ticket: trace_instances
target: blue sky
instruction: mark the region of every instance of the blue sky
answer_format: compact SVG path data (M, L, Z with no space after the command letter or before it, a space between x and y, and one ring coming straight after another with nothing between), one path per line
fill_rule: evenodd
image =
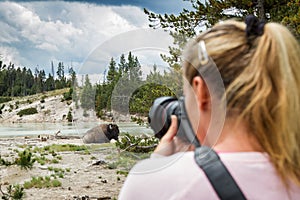
M156 13L179 13L182 9L190 6L190 3L180 0L102 0L98 1L0 1L0 57L5 63L12 62L17 66L44 69L48 72L50 71L50 64L52 60L55 65L62 60L67 68L71 66L78 72L92 59L98 58L97 66L102 69L98 72L102 74L108 64L107 57L114 57L117 59L121 53L127 52L115 51L111 49L123 49L127 51L135 51L144 65L163 64L159 57L159 53L166 53L167 45L171 44L171 40L166 36L157 36L151 37L147 36L149 27L147 17L143 12L144 7ZM146 43L149 45L142 50L145 43L141 39L134 49L126 48L136 43L135 38L143 38L143 34L140 30L144 30L145 35L144 40L165 40L166 42L159 42L165 46L149 46L151 41ZM95 55L94 51L102 52L106 52L106 57L100 58L102 54ZM113 40L122 38L122 33L125 37L117 44ZM120 48L113 47L112 45L119 45ZM132 34L128 36L128 31ZM154 41L153 44L158 42Z
M129 5L136 6L142 8L146 8L151 10L157 13L163 13L161 14L168 13L178 13L183 10L182 9L183 7L186 8L190 7L191 4L189 2L181 0L95 0L91 1L76 1L79 2L85 2L94 3L100 5L118 5L116 6ZM69 0L70 2L74 2L75 1Z

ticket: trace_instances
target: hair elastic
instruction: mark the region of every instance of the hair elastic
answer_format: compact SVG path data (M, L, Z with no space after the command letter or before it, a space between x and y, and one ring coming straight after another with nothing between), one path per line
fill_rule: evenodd
M259 19L253 15L248 15L245 20L246 25L246 36L248 37L252 35L256 36L260 36L263 35L264 31L264 27L266 23L265 21Z

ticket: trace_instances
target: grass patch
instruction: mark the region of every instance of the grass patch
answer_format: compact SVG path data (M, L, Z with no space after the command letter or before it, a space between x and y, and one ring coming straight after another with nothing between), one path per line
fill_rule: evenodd
M52 144L54 145L46 146L44 147L39 149L39 151L47 151L52 152L53 155L53 152L57 152L72 151L88 151L88 148L86 146L82 145L66 144Z
M46 163L52 163L56 164L59 163L60 160L62 160L62 156L59 155L58 152L62 152L69 151L74 152L72 151L79 152L80 152L85 155L89 155L90 153L87 147L83 145L65 144L52 144L54 145L50 145L43 147L35 147L33 150L33 152L38 153L42 156L36 156L36 161L42 165L43 165ZM50 159L44 156L48 155L53 157L53 159Z
M3 103L11 101L13 99L11 97L7 97L1 96L0 99L0 103Z
M66 172L70 172L70 168L65 169L52 167L48 167L48 170L52 172L53 172L55 173L50 175L55 178L57 177L62 178L64 178L64 176Z
M45 164L50 162L51 161L44 156L36 156L35 159L40 165L45 165Z
M51 163L56 164L60 163L59 162L58 160L54 158L54 159L51 160Z
M38 113L37 109L32 107L30 108L24 109L19 111L17 114L18 115L21 117L25 115L30 115Z
M116 154L112 154L106 157L106 159L112 161L107 164L107 168L110 169L120 169L120 171L125 172L122 174L128 174L129 170L139 161L150 157L150 153L141 153L125 152L127 151Z
M122 170L118 170L117 173L117 174L127 176L129 172L127 171Z
M93 144L89 146L88 145L88 149L93 150L101 149L102 148L115 147L115 144L111 143L104 143L102 144Z
M31 177L33 178L29 181L25 182L23 186L25 189L36 188L45 188L56 187L60 187L62 185L60 181L54 178L55 179L52 179L48 176L44 177Z

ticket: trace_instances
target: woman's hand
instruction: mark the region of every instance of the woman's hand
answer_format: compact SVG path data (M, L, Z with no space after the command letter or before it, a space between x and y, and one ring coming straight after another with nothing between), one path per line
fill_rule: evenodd
M164 156L168 156L177 153L177 152L188 151L194 150L194 149L193 145L187 143L180 139L181 138L176 137L178 126L177 116L173 115L171 117L171 123L170 127L166 133L161 139L160 142L154 151L155 154L159 154Z

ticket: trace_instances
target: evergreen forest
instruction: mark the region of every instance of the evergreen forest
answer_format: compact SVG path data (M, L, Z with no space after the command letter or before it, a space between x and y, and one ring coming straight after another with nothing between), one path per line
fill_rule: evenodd
M182 50L188 39L198 34L204 29L198 27L204 27L209 28L219 21L231 18L244 19L246 15L253 14L266 21L273 21L281 23L285 25L293 32L297 39L299 39L300 31L300 0L255 0L243 0L238 2L231 0L222 1L214 0L203 1L197 0L185 0L191 2L191 8L187 9L183 8L179 14L156 14L144 8L144 13L148 16L149 26L155 29L162 29L169 32L174 39L174 45L169 47L170 56L162 55L162 59L169 65L170 71L160 71L158 67L154 64L149 74L143 74L141 65L137 57L130 52L127 54L122 54L118 59L112 58L106 68L107 72L102 82L92 86L89 76L85 75L84 80L84 84L79 87L76 81L76 74L73 68L66 69L63 62L59 62L57 68L51 62L51 73L46 74L44 70L37 68L33 71L29 68L23 67L17 67L11 63L3 63L0 59L0 93L1 99L9 98L19 96L25 96L63 88L70 88L69 93L64 97L76 101L76 106L80 106L86 110L95 109L98 117L102 117L107 112L112 110L122 113L138 114L142 116L146 116L154 100L160 96L180 96L182 92L180 57ZM75 93L74 87L78 88ZM80 104L77 103L80 98Z

